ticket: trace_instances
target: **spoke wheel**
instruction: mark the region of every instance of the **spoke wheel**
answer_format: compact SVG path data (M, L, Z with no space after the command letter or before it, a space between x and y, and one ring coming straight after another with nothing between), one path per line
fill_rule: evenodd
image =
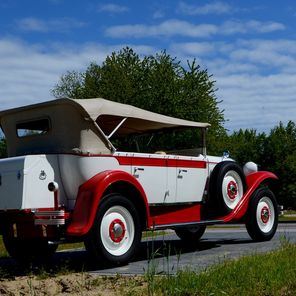
M250 202L247 216L246 225L247 230L252 239L256 241L261 241L270 240L274 235L276 231L278 223L277 203L273 193L268 189L258 189L253 197Z
M141 227L138 213L132 202L125 197L118 194L113 194L105 197L98 208L95 220L93 225L85 240L85 245L87 250L91 257L95 259L98 263L124 264L130 261L136 253L139 248L141 237Z

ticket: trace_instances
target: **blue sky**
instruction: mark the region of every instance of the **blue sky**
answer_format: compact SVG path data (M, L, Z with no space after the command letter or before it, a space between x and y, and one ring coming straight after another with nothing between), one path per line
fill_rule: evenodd
M174 1L110 1L46 0L1 0L0 5L0 110L52 99L50 91L67 70L84 70L91 61L101 62L113 51L129 46L142 56L156 53L164 49L183 63L196 57L199 64L211 74L216 82L218 100L222 100L218 107L224 110L226 122L225 127L231 132L240 128L253 128L260 132L268 132L281 121L285 123L289 120L296 120L296 1L277 1L273 0L253 1L194 1L190 0Z

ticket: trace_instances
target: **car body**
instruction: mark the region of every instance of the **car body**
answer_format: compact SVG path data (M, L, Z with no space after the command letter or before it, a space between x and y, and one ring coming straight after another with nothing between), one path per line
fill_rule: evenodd
M8 144L8 158L0 160L0 227L6 248L11 255L19 259L52 254L59 241L84 240L87 251L99 262L126 263L133 257L139 247L142 230L174 229L179 237L185 241L199 240L207 225L240 221L244 221L252 238L256 240L267 240L272 238L277 228L277 205L273 192L265 186L278 179L272 172L257 171L254 163L247 164L243 170L235 161L226 157L207 156L205 142L206 131L210 124L190 121L166 116L127 105L98 98L82 100L60 99L0 112L0 123ZM188 134L182 134L180 149L175 149L175 132L196 131L199 147L184 148ZM164 147L149 144L156 138ZM147 150L142 152L139 143ZM135 151L130 150L134 144Z

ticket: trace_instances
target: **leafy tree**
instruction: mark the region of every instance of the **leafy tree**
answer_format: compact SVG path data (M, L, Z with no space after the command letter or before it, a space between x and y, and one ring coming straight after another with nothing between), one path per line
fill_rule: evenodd
M227 137L228 145L226 146L229 151L231 156L235 159L241 164L243 164L249 161L253 161L259 164L261 161L264 154L264 145L266 138L266 134L262 133L257 134L256 130L250 129L242 130L241 128L238 132L237 130Z
M287 207L292 207L296 208L296 182L295 184L296 176L296 127L295 122L289 121L286 127L281 123L277 126L271 130L269 137L266 139L264 147L264 157L262 157L262 165L263 169L269 170L275 172L279 178L279 184L280 188L279 193L279 201Z
M223 127L224 119L223 111L219 110L218 105L220 103L215 96L215 82L206 70L202 70L195 60L188 64L187 67L183 67L180 62L173 58L164 51L154 56L147 56L141 59L131 48L126 47L118 52L114 52L100 65L93 63L89 65L85 72L79 72L71 71L62 76L59 82L52 91L55 97L87 98L100 97L118 102L130 104L144 109L163 114L191 120L211 123L211 127L208 134L208 143L214 153L217 148L215 144L219 137L225 136L225 131ZM186 141L192 142L193 134L187 134Z

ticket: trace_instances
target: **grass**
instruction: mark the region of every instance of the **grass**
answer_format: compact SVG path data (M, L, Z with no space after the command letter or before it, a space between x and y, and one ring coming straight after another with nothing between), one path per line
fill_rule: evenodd
M176 276L157 277L153 282L154 288L153 293L148 288L149 295L174 295L178 296L185 295L280 295L296 295L296 267L295 260L291 260L296 257L296 245L284 243L279 250L267 254L250 256L231 261L227 261L216 266L210 268L203 272L199 273L192 271L179 271Z
M2 237L0 234L0 258L5 258L9 256L5 248Z

